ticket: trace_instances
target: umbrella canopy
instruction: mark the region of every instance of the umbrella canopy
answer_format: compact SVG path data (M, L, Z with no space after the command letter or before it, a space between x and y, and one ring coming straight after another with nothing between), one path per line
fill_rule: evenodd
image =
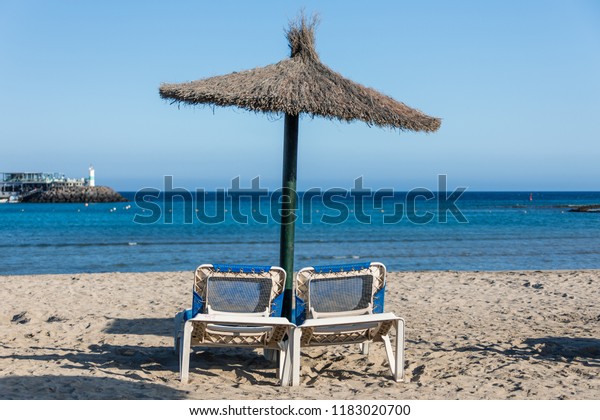
M284 312L290 321L295 322L295 300L293 296L294 243L295 229L295 211L297 207L296 183L299 115L306 114L344 121L362 120L368 124L404 130L432 132L439 128L441 120L427 115L373 89L363 86L348 79L321 63L315 48L315 18L310 23L303 16L298 22L290 25L287 36L291 52L290 57L274 64L245 71L178 84L162 84L159 89L160 96L173 102L200 105L234 106L253 111L285 115L280 248L280 266L284 268L287 274L284 302Z
M346 121L361 120L368 124L406 130L433 132L440 127L440 119L431 117L373 89L363 86L348 79L321 63L315 48L314 36L315 20L308 24L303 17L298 24L292 24L287 33L288 42L291 49L291 57L274 64L245 71L178 84L162 84L159 90L161 97L176 102L191 104L208 104L222 106L234 106L253 111L294 115L305 114Z

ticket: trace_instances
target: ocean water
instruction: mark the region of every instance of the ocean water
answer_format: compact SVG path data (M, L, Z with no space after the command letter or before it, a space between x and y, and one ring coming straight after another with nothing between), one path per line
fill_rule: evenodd
M355 261L381 261L391 270L531 270L600 268L600 213L576 213L568 211L570 205L600 204L600 192L541 192L532 194L521 192L467 192L456 201L458 217L438 207L437 199L416 198L414 208L408 205L406 193L398 193L379 202L366 201L362 210L354 205L352 198L315 196L300 210L296 231L295 269L310 265L343 263ZM202 200L184 202L180 198L161 195L156 199L147 198L143 203L85 204L0 204L0 274L160 271L191 271L201 263L229 263L277 265L279 258L278 200L276 196L262 197L260 201L245 197L238 202L211 194ZM220 219L209 223L203 215ZM133 201L134 193L122 193Z

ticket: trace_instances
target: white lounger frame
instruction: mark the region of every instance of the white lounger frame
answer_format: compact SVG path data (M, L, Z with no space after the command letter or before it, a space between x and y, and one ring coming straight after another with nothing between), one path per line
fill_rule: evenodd
M265 354L279 352L279 360L277 375L281 385L289 385L291 373L291 354L289 337L292 337L294 325L285 318L281 317L270 317L268 311L256 313L239 313L211 311L210 306L210 301L206 301L205 313L200 313L185 322L185 311L178 313L175 318L176 328L174 337L176 350L179 354L180 374L180 380L186 384L189 379L190 355L192 346L213 347L239 347L264 348ZM204 299L206 299L206 285L210 278L215 272L212 265L206 264L198 267L195 274L194 290ZM273 282L272 299L282 293L285 283L285 271L279 267L272 267L268 273L263 272L259 275L270 277ZM239 277L252 277L253 273L227 273L219 272L218 276Z
M367 269L329 273L317 273L313 267L304 268L297 273L296 280L296 294L305 301L307 308L306 313L314 318L308 319L291 331L292 371L292 386L300 385L300 353L302 347L333 345L340 345L352 343L361 344L364 354L368 354L368 346L370 342L383 342L392 375L395 381L399 382L404 380L404 360L405 324L404 319L392 313L372 313L373 303L373 295L385 286L386 274L385 266L380 263L371 263ZM368 274L373 275L373 290L369 307L365 310L340 312L318 313L311 308L309 292L311 280L335 277L339 278L343 277ZM397 331L393 347L389 333L392 326Z

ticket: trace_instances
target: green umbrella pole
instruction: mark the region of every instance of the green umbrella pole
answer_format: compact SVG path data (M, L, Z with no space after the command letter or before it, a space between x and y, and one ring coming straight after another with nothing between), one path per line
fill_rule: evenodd
M295 301L293 292L294 274L294 247L295 225L297 202L296 184L297 174L298 130L299 116L286 114L284 126L283 171L282 183L281 210L280 253L280 265L285 271L287 275L284 294L283 313L291 322L295 322Z

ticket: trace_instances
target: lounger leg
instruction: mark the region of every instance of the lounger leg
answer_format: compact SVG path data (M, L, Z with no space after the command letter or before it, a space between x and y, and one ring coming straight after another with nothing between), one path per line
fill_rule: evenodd
M182 332L184 321L184 312L180 312L176 314L174 324L175 322L174 339L174 347L175 353L179 355L180 351L179 350L180 343L181 345L180 339Z
M395 380L396 365L396 361L392 347L389 334L381 337L384 343L387 358L391 373Z
M176 348L177 346L177 352L179 360L179 364L180 376L181 376L183 357L183 342L184 338L183 331L182 331L177 339L177 343ZM184 327L182 330L186 327L184 325Z
M389 334L382 337L385 347L387 357L391 372L394 379L397 382L403 381L404 373L404 319L399 319L394 322L394 326L396 330L395 351L392 348L391 342Z
M396 334L396 367L394 375L394 378L396 382L404 381L404 356L405 336L404 319L400 319L395 322Z
M292 359L291 339L289 331L288 333L288 339L283 342L283 349L279 353L279 372L278 376L281 380L280 385L283 386L289 386L291 381L292 369L292 364L291 357Z
M360 344L362 354L364 355L368 355L369 353L369 342L365 342Z
M193 328L192 322L187 321L184 325L184 329L182 339L182 343L180 347L180 376L181 382L186 383L188 382L189 376L190 352L191 350L191 336Z
M285 385L283 382L283 377L285 369L285 360L287 356L287 342L284 341L280 346L282 348L278 351L275 351L275 359L277 363L277 377L281 384L281 385Z
M290 335L290 341L291 363L291 386L298 386L300 382L300 356L301 348L300 341L302 333L301 328L292 328Z

